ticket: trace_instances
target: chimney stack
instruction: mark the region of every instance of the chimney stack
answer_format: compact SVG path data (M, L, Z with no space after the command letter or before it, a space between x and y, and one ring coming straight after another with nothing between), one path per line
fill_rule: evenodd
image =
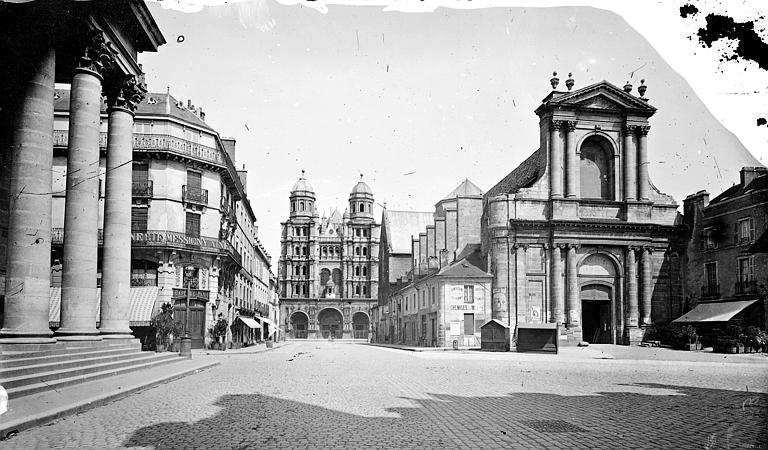
M740 183L742 187L745 187L751 183L754 179L763 175L768 174L768 168L762 167L750 167L743 167L740 171Z

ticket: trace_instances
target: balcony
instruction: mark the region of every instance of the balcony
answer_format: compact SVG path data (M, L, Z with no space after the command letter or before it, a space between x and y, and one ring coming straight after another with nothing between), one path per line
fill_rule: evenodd
M755 280L751 280L747 281L740 281L735 283L735 295L743 295L752 294L756 293L756 284Z
M208 191L202 188L183 185L182 188L182 200L187 203L191 203L206 206L208 205Z
M136 198L153 198L153 182L150 180L145 180L143 181L132 181L132 196Z
M209 290L194 289L190 289L190 300L194 300L209 301L210 294ZM178 300L186 298L187 290L186 288L172 288L172 295L174 299Z
M64 228L51 228L51 243L54 245L63 245L64 241ZM103 229L98 229L97 232L98 245L103 245Z
M705 285L701 287L701 295L704 299L704 297L720 297L720 288L719 284L713 284L711 285Z
M176 232L164 230L149 230L145 232L131 234L132 243L132 247L155 247L175 249L183 249L214 254L221 254L229 257L239 265L242 265L241 255L237 252L229 241L222 239L211 237L200 236L198 237Z
M130 286L133 287L156 286L157 286L157 278L155 277L149 278L145 277L141 277L133 276L130 281Z

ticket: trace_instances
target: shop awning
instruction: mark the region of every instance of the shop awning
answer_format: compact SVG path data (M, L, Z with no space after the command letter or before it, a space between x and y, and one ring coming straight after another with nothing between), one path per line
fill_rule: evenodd
M129 316L130 326L149 326L152 315L159 290L158 286L144 286L140 287L131 287L131 302L129 312ZM60 320L61 292L61 287L51 287L49 301L49 325L54 328L59 326ZM101 288L97 288L95 321L99 323L100 315L100 308Z
M269 325L269 336L270 336L279 330L275 323L273 322L269 319L262 317L255 317L258 319L263 323L261 324L265 324Z
M238 319L242 322L249 327L253 329L261 329L262 327L254 319L247 317L239 316Z
M737 301L710 303L706 303L700 304L690 311L677 319L673 320L674 323L691 323L714 322L726 322L758 300L745 300L743 301Z

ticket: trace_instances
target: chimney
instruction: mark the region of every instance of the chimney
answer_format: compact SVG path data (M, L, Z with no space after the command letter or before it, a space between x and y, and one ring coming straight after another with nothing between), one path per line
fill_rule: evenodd
M762 167L743 167L740 171L740 183L742 187L745 187L751 183L754 179L766 174L768 174L768 168Z
M200 119L203 121L205 121L205 114L201 106L200 108L199 106L198 110Z
M688 233L692 232L696 223L697 217L701 215L701 211L709 204L709 192L702 190L694 194L692 194L686 197L683 202L683 224L687 227Z
M187 105L187 109L191 110L193 109L192 104L190 99L188 99Z
M243 187L243 190L247 192L247 169L246 171L245 166L244 163L241 170L237 170L237 173L240 179L241 183Z

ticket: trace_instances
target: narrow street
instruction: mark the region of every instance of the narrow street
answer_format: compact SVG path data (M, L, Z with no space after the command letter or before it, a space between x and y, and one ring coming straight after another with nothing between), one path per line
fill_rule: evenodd
M584 349L568 348L557 356L508 353L454 352L412 352L355 344L308 341L285 343L273 350L254 354L234 351L196 354L194 358L218 358L222 365L151 389L69 418L24 432L0 445L9 449L48 448L155 448L159 449L220 448L460 448L767 448L768 359L758 355L722 355L600 346ZM687 361L672 361L670 356L691 359Z

